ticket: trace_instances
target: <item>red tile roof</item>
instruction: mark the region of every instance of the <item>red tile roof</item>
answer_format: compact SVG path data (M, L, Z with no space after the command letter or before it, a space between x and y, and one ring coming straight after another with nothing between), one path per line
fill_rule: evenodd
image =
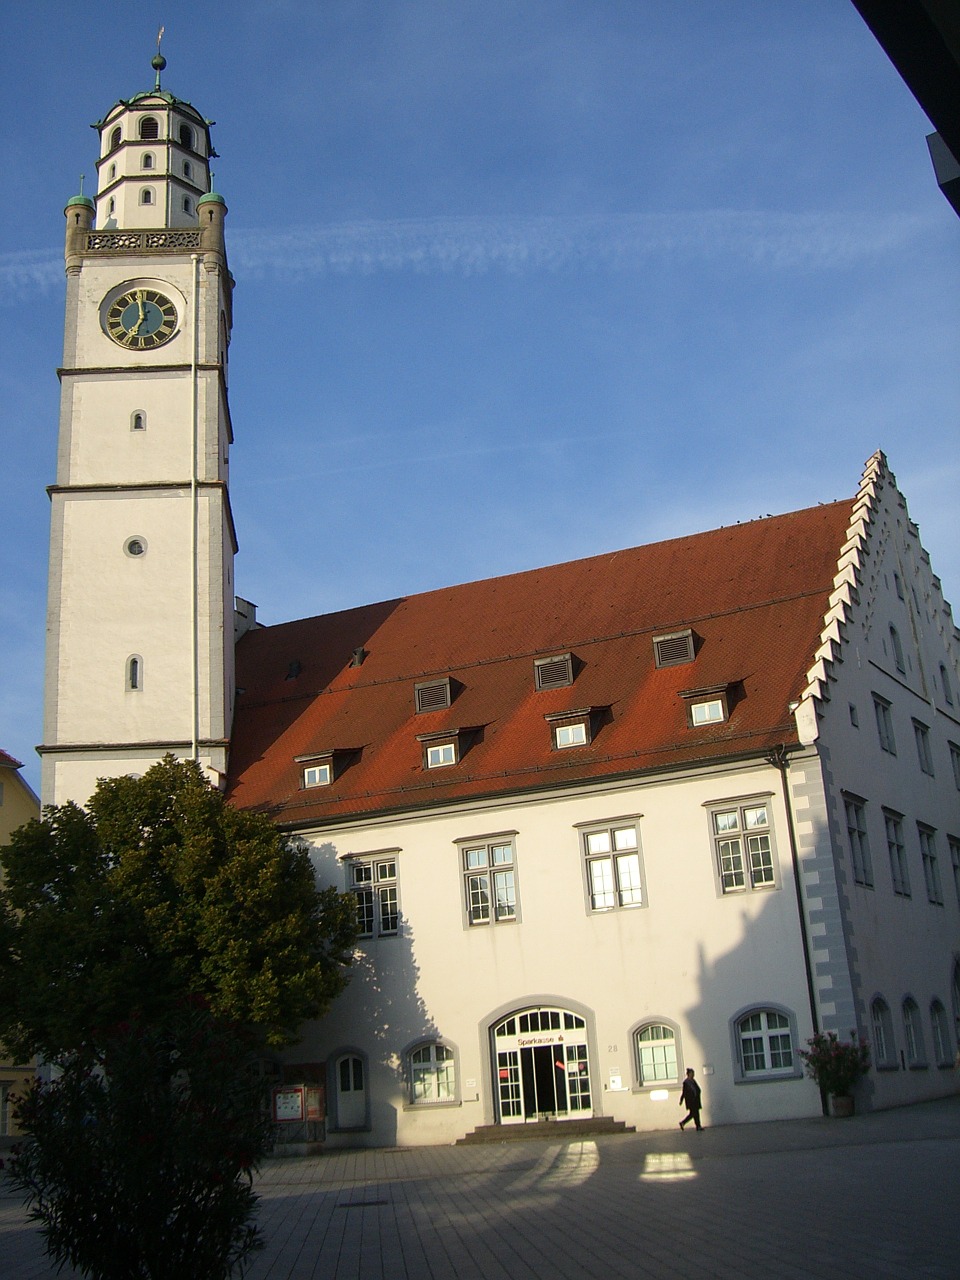
M268 809L283 824L317 823L631 774L757 752L798 741L788 704L800 695L817 646L851 512L851 500L573 562L439 590L247 632L237 648L238 693L227 792L238 806ZM554 751L546 714L596 707L599 726L589 746ZM425 771L419 734L479 726L456 766ZM688 727L684 691L730 685L733 704L728 721L695 729ZM652 637L692 627L698 647L694 662L656 669ZM533 659L570 651L579 662L572 686L535 691ZM297 758L329 751L349 752L332 785L304 790ZM414 683L453 676L456 696L446 709L415 714ZM360 666L349 665L360 645L368 653Z
M0 749L0 767L6 767L16 769L22 768L22 762L17 760L6 752Z

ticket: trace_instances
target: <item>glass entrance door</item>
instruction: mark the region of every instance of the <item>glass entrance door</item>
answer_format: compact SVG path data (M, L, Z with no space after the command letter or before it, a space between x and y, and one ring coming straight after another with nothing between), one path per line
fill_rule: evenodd
M584 1018L565 1010L534 1008L511 1015L493 1028L493 1036L497 1070L497 1100L500 1122L504 1124L526 1123L558 1118L587 1117L592 1115L589 1065Z

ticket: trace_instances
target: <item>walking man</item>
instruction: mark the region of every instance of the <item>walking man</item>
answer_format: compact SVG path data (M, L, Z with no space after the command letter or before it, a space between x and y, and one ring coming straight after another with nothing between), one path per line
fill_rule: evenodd
M687 1107L688 1113L684 1119L680 1121L680 1129L684 1129L687 1122L693 1119L697 1132L701 1131L702 1127L700 1118L701 1106L701 1089L695 1078L695 1074L693 1068L687 1068L686 1077L682 1085L681 1094L679 1105Z

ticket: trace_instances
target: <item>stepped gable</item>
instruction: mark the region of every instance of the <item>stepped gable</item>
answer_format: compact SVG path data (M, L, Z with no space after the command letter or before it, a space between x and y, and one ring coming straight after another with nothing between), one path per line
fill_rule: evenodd
M281 824L307 825L532 791L746 755L799 741L790 707L810 686L809 676L834 599L839 561L853 519L854 499L622 551L250 631L237 647L237 699L227 792L236 805L269 811ZM691 729L682 692L720 688L730 690L731 713L724 723ZM547 716L591 708L594 737L588 746L555 751ZM656 668L653 637L692 628L698 646L694 661ZM431 770L423 768L421 736L462 730L460 763ZM534 659L568 653L574 655L575 677L570 686L536 690ZM417 714L414 686L451 677L452 705ZM333 784L304 789L302 758L337 752Z

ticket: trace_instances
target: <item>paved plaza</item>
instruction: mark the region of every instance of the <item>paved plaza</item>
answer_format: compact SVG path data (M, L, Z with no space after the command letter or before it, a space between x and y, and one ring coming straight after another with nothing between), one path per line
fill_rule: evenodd
M539 1140L479 1146L341 1152L307 1159L270 1161L257 1181L266 1247L246 1274L250 1280L442 1280L446 1277L491 1280L696 1277L871 1280L878 1278L960 1280L960 1096L943 1101L843 1120L816 1119L707 1129L702 1134L674 1131L552 1142ZM0 1280L44 1280L55 1275L18 1201L7 1193L0 1197Z

